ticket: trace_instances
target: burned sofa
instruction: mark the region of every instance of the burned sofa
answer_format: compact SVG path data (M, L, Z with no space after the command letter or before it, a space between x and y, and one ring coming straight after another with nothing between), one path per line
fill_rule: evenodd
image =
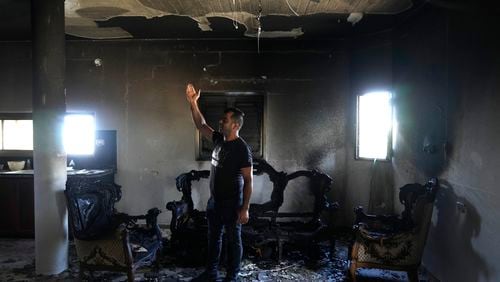
M258 175L267 174L273 186L269 201L261 204L250 204L250 222L242 227L242 239L247 253L252 253L257 256L267 257L272 255L280 261L284 246L288 244L301 247L307 252L314 250L318 243L327 240L333 242L330 226L322 220L323 213L335 211L338 207L337 203L328 202L326 195L331 188L332 180L329 176L316 170L300 170L292 173L278 172L263 159L254 159L253 174ZM205 170L198 171L194 170L180 175L176 178L176 187L182 194L182 198L178 201L169 202L165 207L173 213L170 225L171 233L169 250L179 258L189 263L202 264L205 260L207 241L207 223L205 212L194 209L191 193L191 187L192 181L198 181L203 178L208 178L211 171ZM314 197L313 210L305 212L279 212L285 200L284 194L289 182L300 177L309 178L309 188Z

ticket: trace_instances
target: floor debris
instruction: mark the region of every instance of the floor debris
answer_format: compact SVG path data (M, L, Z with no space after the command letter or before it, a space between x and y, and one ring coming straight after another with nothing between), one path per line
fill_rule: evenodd
M348 270L347 253L352 234L347 231L335 233L336 244L332 249L327 241L320 246L321 253L319 259L312 260L290 246L284 254L282 261L278 262L274 259L261 259L254 257L244 257L240 274L241 281L279 281L283 282L292 281L349 281L347 276ZM79 275L76 255L74 246L70 241L69 254L69 269L58 275L36 275L34 257L35 250L33 239L12 239L0 238L0 281L73 281L78 280ZM158 273L147 267L139 268L136 273L136 281L188 281L197 276L203 271L203 267L190 267L176 264L176 259L167 255L161 259L161 267ZM359 274L359 281L406 281L406 274L402 272L396 272L376 270L360 269ZM103 272L95 272L96 281L126 281L125 273ZM420 277L422 281L428 281L424 278ZM225 274L222 268L221 275Z

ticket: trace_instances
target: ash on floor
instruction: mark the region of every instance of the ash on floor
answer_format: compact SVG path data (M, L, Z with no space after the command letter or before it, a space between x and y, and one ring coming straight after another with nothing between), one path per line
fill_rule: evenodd
M249 256L243 259L240 275L242 281L348 281L348 267L347 252L351 237L350 232L337 232L335 236L336 241L334 249L326 243L320 246L319 258L313 261L309 259L298 250L288 248L280 262L272 259L265 259ZM72 281L79 280L78 265L74 246L70 241L69 252L69 269L57 275L36 275L34 257L35 252L33 239L8 239L0 238L0 281ZM177 265L175 258L167 256L161 258L161 268L157 273L147 267L139 268L136 273L136 281L189 281L203 271L203 267L189 267ZM359 269L359 281L407 281L406 273L390 271ZM126 281L125 273L103 272L95 272L96 281ZM420 281L428 281L424 273L420 273Z

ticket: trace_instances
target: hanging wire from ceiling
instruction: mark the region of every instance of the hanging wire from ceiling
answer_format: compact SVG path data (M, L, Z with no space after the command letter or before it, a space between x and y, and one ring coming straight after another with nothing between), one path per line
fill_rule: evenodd
M289 8L296 16L300 16L292 7L289 2L289 0L285 0Z
M257 39L257 51L259 55L260 53L260 38L262 30L261 27L261 23L262 9L262 5L261 0L259 0L258 10L257 23L258 21Z
M233 9L232 13L233 11L232 23L235 29L238 29L238 25L236 11L237 7L236 6L236 0L234 0L232 1L233 5Z

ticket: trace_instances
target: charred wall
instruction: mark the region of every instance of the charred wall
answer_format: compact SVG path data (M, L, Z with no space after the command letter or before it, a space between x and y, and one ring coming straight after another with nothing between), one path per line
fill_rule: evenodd
M498 266L495 262L500 258L499 240L497 234L500 230L496 222L500 210L496 204L499 196L495 172L499 166L498 157L500 153L496 145L500 140L500 133L496 124L499 119L500 101L499 87L500 58L495 50L499 47L491 35L498 33L494 15L484 11L463 9L459 7L435 7L424 17L418 18L404 29L398 30L394 39L393 76L399 129L393 162L395 188L409 182L421 182L431 176L437 176L441 182L441 189L438 194L424 255L423 263L440 281L495 281L499 279Z
M192 82L204 90L217 91L257 91L265 93L264 156L276 169L291 172L301 169L319 169L335 178L330 198L341 201L344 194L346 118L349 86L348 53L327 42L318 48L292 42L261 43L261 52L257 53L255 40L218 42L179 41L167 41L67 41L66 103L68 111L95 111L97 120L97 129L117 129L118 161L117 183L123 186L123 197L119 204L120 210L133 214L141 213L153 206L164 208L166 202L179 199L182 195L175 189L175 176L193 169L209 169L209 162L195 162L195 131L185 93L186 82ZM0 111L31 111L31 60L29 43L2 43L1 92ZM299 178L290 183L285 195L284 211L300 211L312 209L313 195L308 192L308 182ZM269 199L272 186L266 176L256 177L252 202L261 203ZM208 195L208 181L195 182L193 194L196 208L204 209ZM160 215L160 223L169 223L170 214L165 212ZM96 58L102 59L102 66L98 67L93 63Z

